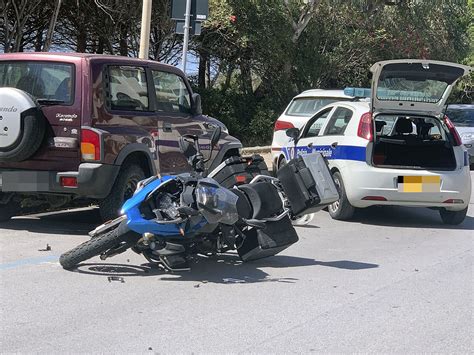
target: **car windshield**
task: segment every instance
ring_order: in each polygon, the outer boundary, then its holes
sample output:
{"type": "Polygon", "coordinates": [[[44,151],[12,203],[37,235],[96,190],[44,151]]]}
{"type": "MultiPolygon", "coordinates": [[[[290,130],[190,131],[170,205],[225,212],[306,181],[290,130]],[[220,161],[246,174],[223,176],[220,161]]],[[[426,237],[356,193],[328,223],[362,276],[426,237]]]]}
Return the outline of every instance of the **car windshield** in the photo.
{"type": "Polygon", "coordinates": [[[462,127],[474,127],[474,106],[473,108],[457,109],[452,108],[448,108],[446,114],[450,120],[454,123],[454,125],[462,127]]]}
{"type": "Polygon", "coordinates": [[[26,61],[17,61],[13,62],[0,62],[0,87],[12,87],[23,90],[33,96],[35,99],[44,101],[46,103],[62,103],[71,104],[73,97],[73,65],[69,64],[40,62],[26,61]]]}
{"type": "Polygon", "coordinates": [[[295,116],[311,116],[318,111],[323,107],[334,102],[341,101],[346,101],[350,99],[346,98],[340,98],[316,97],[309,97],[307,98],[302,98],[294,99],[291,103],[286,112],[286,115],[295,116]]]}

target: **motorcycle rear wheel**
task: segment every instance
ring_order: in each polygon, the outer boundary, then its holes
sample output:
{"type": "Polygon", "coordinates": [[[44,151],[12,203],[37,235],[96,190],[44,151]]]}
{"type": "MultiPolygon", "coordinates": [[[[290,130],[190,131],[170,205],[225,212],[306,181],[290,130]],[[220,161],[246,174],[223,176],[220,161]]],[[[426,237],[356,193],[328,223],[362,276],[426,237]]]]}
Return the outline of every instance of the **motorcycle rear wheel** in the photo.
{"type": "Polygon", "coordinates": [[[141,236],[137,233],[130,230],[128,228],[123,221],[118,227],[100,234],[64,253],[60,257],[59,262],[64,269],[72,269],[78,264],[93,257],[101,254],[108,250],[116,247],[123,243],[128,244],[130,248],[135,245],[141,236]]]}

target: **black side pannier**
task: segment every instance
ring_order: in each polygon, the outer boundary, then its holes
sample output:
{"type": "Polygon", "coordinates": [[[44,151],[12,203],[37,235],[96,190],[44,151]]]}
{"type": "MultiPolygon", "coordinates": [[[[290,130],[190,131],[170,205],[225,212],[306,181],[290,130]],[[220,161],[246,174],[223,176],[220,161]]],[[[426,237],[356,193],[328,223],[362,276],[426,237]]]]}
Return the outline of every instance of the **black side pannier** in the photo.
{"type": "Polygon", "coordinates": [[[316,212],[338,200],[339,196],[333,179],[326,162],[320,153],[310,153],[291,160],[277,172],[277,176],[281,183],[290,204],[290,209],[295,216],[299,216],[310,213],[316,212]]]}
{"type": "Polygon", "coordinates": [[[237,250],[240,257],[243,261],[255,260],[275,255],[288,247],[292,244],[298,241],[298,236],[288,216],[286,216],[282,219],[275,222],[266,222],[266,228],[262,230],[254,228],[245,231],[245,238],[240,246],[237,250]]]}

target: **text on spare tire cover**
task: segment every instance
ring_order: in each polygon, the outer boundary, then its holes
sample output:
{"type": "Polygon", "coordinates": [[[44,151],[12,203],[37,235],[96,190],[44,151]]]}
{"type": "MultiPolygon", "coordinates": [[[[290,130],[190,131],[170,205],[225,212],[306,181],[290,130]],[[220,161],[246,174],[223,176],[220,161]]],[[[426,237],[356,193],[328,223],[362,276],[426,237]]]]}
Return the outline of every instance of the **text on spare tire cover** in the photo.
{"type": "Polygon", "coordinates": [[[19,110],[16,107],[12,106],[10,107],[0,107],[0,112],[16,112],[19,110]]]}

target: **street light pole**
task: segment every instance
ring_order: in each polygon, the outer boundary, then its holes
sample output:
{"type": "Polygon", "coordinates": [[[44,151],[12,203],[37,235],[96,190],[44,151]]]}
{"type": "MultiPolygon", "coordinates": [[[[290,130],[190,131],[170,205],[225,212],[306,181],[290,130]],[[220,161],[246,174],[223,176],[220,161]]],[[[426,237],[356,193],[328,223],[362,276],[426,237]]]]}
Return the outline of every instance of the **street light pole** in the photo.
{"type": "Polygon", "coordinates": [[[141,29],[140,40],[139,58],[144,59],[148,59],[149,51],[150,29],[151,20],[152,0],[143,0],[142,9],[141,29]]]}
{"type": "Polygon", "coordinates": [[[191,27],[190,24],[191,1],[192,0],[186,0],[186,11],[185,15],[184,36],[183,50],[182,65],[182,69],[185,74],[186,74],[186,69],[187,55],[189,39],[189,31],[191,27]]]}

